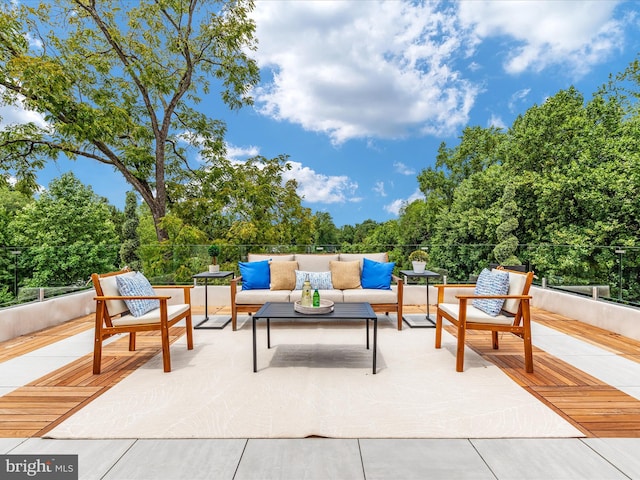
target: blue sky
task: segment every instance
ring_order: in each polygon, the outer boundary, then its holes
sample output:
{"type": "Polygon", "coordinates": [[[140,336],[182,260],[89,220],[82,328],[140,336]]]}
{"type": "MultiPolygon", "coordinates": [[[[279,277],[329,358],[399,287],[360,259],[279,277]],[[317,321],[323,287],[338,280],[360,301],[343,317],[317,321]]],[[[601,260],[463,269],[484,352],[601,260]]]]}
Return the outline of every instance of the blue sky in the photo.
{"type": "MultiPolygon", "coordinates": [[[[572,84],[587,98],[613,74],[622,71],[640,52],[639,2],[606,0],[588,1],[502,1],[418,2],[360,0],[334,1],[258,0],[254,14],[259,44],[254,56],[261,68],[261,82],[254,92],[255,106],[230,113],[213,94],[199,107],[213,117],[226,120],[229,155],[239,160],[258,154],[271,157],[287,153],[292,163],[291,176],[297,180],[304,205],[315,211],[329,212],[337,226],[373,219],[380,222],[396,218],[402,205],[420,197],[416,174],[433,164],[441,141],[454,147],[463,128],[468,125],[509,127],[516,116],[572,84]]],[[[38,180],[44,185],[68,169],[121,209],[124,205],[124,194],[130,187],[111,169],[92,162],[59,162],[43,171],[38,180]]],[[[1,109],[5,122],[26,113],[1,109]]]]}

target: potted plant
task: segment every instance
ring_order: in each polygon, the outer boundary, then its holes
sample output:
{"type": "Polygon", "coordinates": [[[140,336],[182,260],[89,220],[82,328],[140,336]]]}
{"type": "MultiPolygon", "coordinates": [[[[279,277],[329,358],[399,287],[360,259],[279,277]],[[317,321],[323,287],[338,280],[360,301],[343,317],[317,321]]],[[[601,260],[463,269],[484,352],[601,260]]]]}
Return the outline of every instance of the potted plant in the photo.
{"type": "Polygon", "coordinates": [[[217,263],[217,258],[220,253],[220,247],[217,245],[212,245],[208,247],[208,253],[212,260],[211,266],[210,264],[209,267],[209,272],[214,273],[219,272],[220,268],[218,264],[217,263]]]}
{"type": "Polygon", "coordinates": [[[412,263],[414,273],[422,273],[425,271],[426,263],[428,260],[429,256],[427,252],[423,250],[413,250],[409,255],[409,259],[412,263]]]}

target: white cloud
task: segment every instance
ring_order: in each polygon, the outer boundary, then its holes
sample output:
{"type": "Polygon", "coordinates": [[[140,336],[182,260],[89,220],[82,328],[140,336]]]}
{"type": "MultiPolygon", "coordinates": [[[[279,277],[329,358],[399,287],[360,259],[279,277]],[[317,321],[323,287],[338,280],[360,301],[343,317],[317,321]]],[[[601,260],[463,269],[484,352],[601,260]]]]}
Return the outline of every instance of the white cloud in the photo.
{"type": "Polygon", "coordinates": [[[450,133],[466,123],[477,92],[476,88],[460,76],[453,66],[458,56],[467,54],[467,37],[458,24],[453,9],[438,9],[433,2],[361,1],[271,1],[257,2],[254,17],[257,23],[258,50],[255,55],[261,68],[273,70],[273,79],[255,90],[256,105],[262,113],[273,118],[298,124],[307,130],[328,134],[335,145],[354,138],[401,138],[415,133],[428,134],[450,133]]]}
{"type": "Polygon", "coordinates": [[[240,147],[227,143],[226,146],[227,154],[227,158],[231,161],[236,161],[245,160],[252,157],[259,155],[260,151],[259,147],[254,146],[250,146],[240,147]]]}
{"type": "MultiPolygon", "coordinates": [[[[44,118],[40,113],[30,110],[25,109],[22,99],[18,99],[15,104],[0,104],[0,130],[4,129],[7,125],[24,124],[31,122],[42,128],[48,128],[48,125],[44,118]]],[[[4,87],[1,87],[0,95],[4,94],[4,87]]]]}
{"type": "Polygon", "coordinates": [[[313,203],[327,203],[325,204],[352,202],[357,202],[362,201],[360,197],[354,196],[358,188],[358,183],[345,176],[329,176],[318,173],[308,167],[304,167],[301,163],[290,161],[291,169],[283,174],[283,181],[294,179],[298,182],[297,192],[306,202],[313,203]]]}
{"type": "Polygon", "coordinates": [[[383,181],[380,181],[376,182],[373,188],[373,191],[382,197],[386,197],[387,195],[385,191],[385,186],[383,181]]]}
{"type": "Polygon", "coordinates": [[[396,171],[397,172],[403,175],[408,175],[406,176],[414,175],[416,172],[414,168],[408,166],[402,162],[395,162],[393,165],[396,171]]]}
{"type": "Polygon", "coordinates": [[[614,0],[606,1],[597,0],[581,1],[542,1],[536,0],[510,1],[476,0],[459,2],[460,19],[465,26],[473,26],[479,39],[494,36],[508,36],[518,41],[518,45],[512,49],[504,62],[504,68],[508,73],[517,74],[526,71],[538,72],[552,65],[565,65],[566,71],[578,76],[586,74],[592,66],[604,60],[615,51],[621,49],[624,41],[622,22],[613,19],[613,13],[619,2],[614,0]]]}
{"type": "Polygon", "coordinates": [[[509,100],[508,107],[511,112],[516,112],[520,110],[520,106],[528,97],[531,91],[531,88],[521,89],[512,94],[509,100]]]}
{"type": "Polygon", "coordinates": [[[423,199],[425,198],[421,191],[417,188],[408,198],[404,199],[397,199],[383,207],[385,211],[396,216],[398,216],[402,207],[411,203],[416,200],[423,199]]]}
{"type": "Polygon", "coordinates": [[[494,115],[496,114],[492,114],[488,122],[488,126],[490,127],[494,127],[506,130],[508,129],[507,125],[504,122],[501,117],[494,115]]]}

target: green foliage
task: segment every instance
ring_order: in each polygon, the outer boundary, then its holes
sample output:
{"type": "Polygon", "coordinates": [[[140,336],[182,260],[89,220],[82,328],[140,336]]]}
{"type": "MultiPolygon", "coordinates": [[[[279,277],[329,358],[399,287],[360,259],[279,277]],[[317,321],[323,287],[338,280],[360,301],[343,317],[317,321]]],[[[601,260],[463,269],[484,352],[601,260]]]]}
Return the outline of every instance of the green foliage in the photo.
{"type": "Polygon", "coordinates": [[[518,225],[517,215],[518,209],[515,199],[515,186],[511,183],[507,183],[504,188],[504,193],[502,197],[501,220],[503,221],[496,227],[497,244],[494,248],[493,253],[497,262],[501,265],[508,265],[512,266],[522,264],[515,254],[518,248],[518,238],[512,233],[517,229],[518,225]]]}
{"type": "Polygon", "coordinates": [[[211,258],[213,266],[217,264],[217,258],[220,253],[220,247],[217,245],[210,245],[207,250],[208,253],[211,258]]]}
{"type": "Polygon", "coordinates": [[[427,262],[429,259],[429,255],[426,251],[422,250],[415,250],[409,253],[408,260],[411,262],[427,262]]]}
{"type": "Polygon", "coordinates": [[[67,173],[51,182],[47,189],[37,201],[29,204],[18,213],[10,225],[15,244],[21,246],[20,264],[22,274],[30,279],[23,283],[27,286],[39,287],[62,285],[84,285],[92,273],[113,271],[117,255],[117,238],[106,201],[80,182],[72,173],[67,173]]]}
{"type": "Polygon", "coordinates": [[[172,207],[172,212],[188,223],[199,226],[212,239],[219,239],[224,243],[245,245],[260,244],[295,245],[308,245],[314,241],[314,221],[310,210],[302,206],[302,201],[296,191],[297,185],[294,180],[284,181],[283,174],[290,168],[285,155],[270,159],[258,156],[236,165],[222,158],[207,157],[205,168],[194,173],[194,181],[186,182],[177,193],[176,202],[172,207]]]}
{"type": "Polygon", "coordinates": [[[315,234],[314,241],[315,245],[328,246],[338,245],[338,236],[339,232],[333,221],[333,220],[330,214],[326,212],[316,212],[313,217],[314,230],[315,234]]]}
{"type": "Polygon", "coordinates": [[[125,218],[122,228],[120,252],[120,259],[122,266],[126,265],[136,271],[141,269],[141,262],[138,254],[138,250],[140,246],[138,231],[139,220],[137,212],[137,201],[135,193],[130,191],[126,195],[124,214],[125,218]]]}
{"type": "Polygon", "coordinates": [[[189,155],[193,149],[209,157],[224,155],[225,125],[220,121],[210,119],[194,108],[213,86],[219,87],[222,99],[231,110],[252,104],[251,90],[259,80],[259,68],[249,53],[256,48],[255,25],[249,16],[254,4],[249,0],[225,1],[192,0],[188,6],[181,0],[141,0],[122,8],[119,1],[82,2],[60,0],[53,3],[5,3],[0,10],[0,90],[0,105],[12,105],[22,98],[26,107],[41,114],[48,124],[11,125],[0,132],[0,170],[13,171],[25,189],[35,189],[35,171],[60,154],[83,161],[96,161],[113,166],[138,193],[149,207],[159,242],[168,238],[160,223],[167,212],[168,200],[193,168],[189,164],[189,155]],[[29,45],[28,36],[41,40],[42,46],[29,45]]]}

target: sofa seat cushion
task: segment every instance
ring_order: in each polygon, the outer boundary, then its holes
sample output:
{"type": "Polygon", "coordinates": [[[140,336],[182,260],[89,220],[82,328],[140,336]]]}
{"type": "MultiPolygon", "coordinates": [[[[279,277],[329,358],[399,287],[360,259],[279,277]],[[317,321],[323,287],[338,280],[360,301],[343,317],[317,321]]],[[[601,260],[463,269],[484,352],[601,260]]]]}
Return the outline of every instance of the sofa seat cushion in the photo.
{"type": "MultiPolygon", "coordinates": [[[[118,326],[160,323],[160,308],[157,308],[146,313],[141,316],[136,317],[130,314],[117,318],[112,319],[113,326],[118,326]]],[[[167,305],[167,312],[168,320],[171,320],[190,309],[190,304],[178,304],[176,305],[167,305]]]]}
{"type": "MultiPolygon", "coordinates": [[[[472,305],[467,304],[466,321],[469,323],[482,323],[502,325],[508,325],[513,324],[515,318],[499,314],[501,315],[493,316],[488,314],[472,305]]],[[[459,304],[439,304],[437,308],[441,310],[458,320],[459,310],[459,304]]]]}
{"type": "Polygon", "coordinates": [[[263,304],[267,302],[289,302],[290,290],[253,289],[255,290],[242,290],[237,292],[235,301],[236,305],[246,305],[263,304]]]}
{"type": "Polygon", "coordinates": [[[344,302],[367,302],[371,304],[393,304],[397,303],[397,296],[395,290],[366,289],[363,289],[347,289],[343,291],[344,302]]]}
{"type": "MultiPolygon", "coordinates": [[[[336,303],[343,303],[343,291],[341,290],[331,289],[333,290],[318,290],[321,300],[330,300],[336,303]]],[[[300,301],[302,292],[300,290],[295,290],[291,292],[290,299],[291,302],[300,301]]]]}

